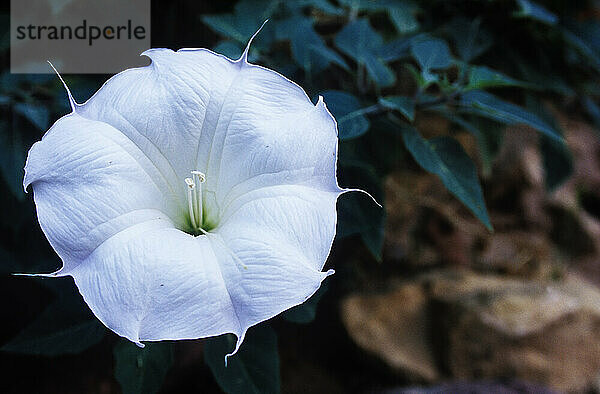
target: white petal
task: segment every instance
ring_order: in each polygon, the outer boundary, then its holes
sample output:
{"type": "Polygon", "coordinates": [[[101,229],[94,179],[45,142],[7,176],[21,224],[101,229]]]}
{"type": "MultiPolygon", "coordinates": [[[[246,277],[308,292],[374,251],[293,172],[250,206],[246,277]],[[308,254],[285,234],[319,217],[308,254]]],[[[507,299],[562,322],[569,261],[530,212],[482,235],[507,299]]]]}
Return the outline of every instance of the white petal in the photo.
{"type": "Polygon", "coordinates": [[[212,247],[206,237],[194,237],[178,230],[154,223],[142,223],[131,227],[106,241],[71,273],[86,302],[101,321],[115,332],[135,342],[176,339],[191,339],[217,335],[228,332],[241,336],[241,329],[226,288],[212,247]]]}
{"type": "Polygon", "coordinates": [[[67,274],[104,241],[131,225],[150,221],[165,222],[173,226],[172,221],[176,216],[176,205],[173,201],[174,197],[157,171],[142,152],[119,131],[103,123],[85,119],[76,114],[70,114],[57,121],[44,137],[31,148],[25,170],[24,187],[32,184],[40,225],[52,245],[64,262],[61,274],[67,274]]]}
{"type": "Polygon", "coordinates": [[[167,174],[178,187],[184,188],[183,179],[189,176],[191,170],[199,170],[206,174],[205,163],[199,163],[198,157],[208,157],[218,119],[227,116],[226,108],[232,96],[231,86],[238,86],[235,82],[239,67],[230,60],[206,50],[176,53],[167,49],[152,49],[144,53],[153,60],[150,66],[127,70],[109,79],[95,95],[76,110],[85,117],[102,121],[114,126],[140,147],[161,172],[167,174]]]}
{"type": "Polygon", "coordinates": [[[27,163],[25,185],[32,182],[41,226],[66,265],[60,274],[71,274],[91,309],[109,328],[133,341],[194,338],[230,332],[238,334],[238,347],[247,328],[306,300],[329,273],[321,272],[335,234],[336,215],[335,204],[341,190],[336,183],[337,125],[321,100],[314,106],[301,88],[275,72],[247,63],[244,58],[236,62],[206,50],[181,50],[177,52],[161,49],[145,52],[153,60],[150,66],[126,71],[113,77],[85,104],[75,106],[75,113],[58,121],[41,142],[33,146],[27,163]],[[184,181],[194,169],[207,175],[203,187],[207,215],[216,227],[208,235],[195,238],[181,232],[186,193],[184,181]]]}
{"type": "Polygon", "coordinates": [[[161,172],[169,174],[175,188],[184,186],[181,180],[189,176],[190,171],[197,170],[206,174],[207,213],[214,223],[224,214],[225,206],[239,195],[259,187],[281,184],[305,184],[324,190],[339,190],[335,177],[337,134],[335,122],[322,101],[314,106],[301,88],[276,72],[248,63],[244,60],[234,61],[204,49],[183,49],[176,52],[166,49],[152,49],[144,53],[153,60],[149,67],[128,70],[113,77],[87,102],[77,109],[83,116],[108,123],[122,132],[140,147],[161,172]]]}
{"type": "Polygon", "coordinates": [[[223,219],[215,233],[208,236],[217,252],[225,282],[234,285],[228,287],[229,293],[243,330],[253,325],[270,318],[289,308],[305,301],[319,288],[321,281],[334,271],[320,272],[328,255],[335,234],[336,218],[335,206],[338,193],[318,190],[303,186],[283,185],[262,188],[247,194],[231,205],[230,216],[223,219]]]}

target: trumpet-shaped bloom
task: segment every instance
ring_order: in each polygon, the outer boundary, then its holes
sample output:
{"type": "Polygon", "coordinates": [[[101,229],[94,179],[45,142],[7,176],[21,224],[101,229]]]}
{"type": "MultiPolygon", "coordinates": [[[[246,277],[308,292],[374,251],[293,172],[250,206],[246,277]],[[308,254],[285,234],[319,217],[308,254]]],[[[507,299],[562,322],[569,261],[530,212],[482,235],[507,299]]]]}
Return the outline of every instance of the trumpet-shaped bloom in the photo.
{"type": "Polygon", "coordinates": [[[274,71],[247,62],[247,50],[237,62],[206,49],[152,49],[143,53],[152,60],[150,66],[126,70],[112,77],[84,104],[76,104],[69,93],[72,112],[58,120],[29,152],[25,170],[24,187],[32,186],[40,225],[64,266],[49,276],[72,276],[82,296],[95,315],[111,330],[141,346],[141,341],[193,339],[233,332],[238,338],[236,352],[248,328],[308,299],[332,271],[322,272],[336,231],[336,201],[342,191],[336,182],[337,127],[321,98],[315,106],[299,86],[274,71]]]}

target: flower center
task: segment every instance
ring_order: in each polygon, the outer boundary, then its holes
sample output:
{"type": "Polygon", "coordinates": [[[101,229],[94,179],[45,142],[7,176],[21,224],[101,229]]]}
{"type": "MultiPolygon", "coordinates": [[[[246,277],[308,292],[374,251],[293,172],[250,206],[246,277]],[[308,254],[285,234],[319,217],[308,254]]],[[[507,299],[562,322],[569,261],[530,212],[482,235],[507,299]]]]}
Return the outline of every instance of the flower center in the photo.
{"type": "Polygon", "coordinates": [[[201,233],[205,234],[207,233],[205,229],[203,229],[203,204],[202,183],[204,183],[206,179],[204,174],[199,171],[191,171],[192,177],[186,178],[184,180],[187,186],[188,211],[190,220],[190,224],[192,228],[192,232],[196,234],[196,235],[201,233]]]}

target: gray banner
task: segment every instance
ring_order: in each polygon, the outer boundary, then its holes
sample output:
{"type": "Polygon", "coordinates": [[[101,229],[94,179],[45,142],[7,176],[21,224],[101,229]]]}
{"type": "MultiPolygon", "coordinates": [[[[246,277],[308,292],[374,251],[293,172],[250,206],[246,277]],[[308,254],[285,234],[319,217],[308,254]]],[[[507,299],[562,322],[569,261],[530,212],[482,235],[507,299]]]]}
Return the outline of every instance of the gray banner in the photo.
{"type": "Polygon", "coordinates": [[[150,48],[150,0],[11,0],[11,29],[10,33],[11,45],[11,73],[50,73],[54,72],[46,61],[51,61],[60,73],[115,73],[127,68],[150,64],[148,58],[139,56],[141,52],[150,48]]]}

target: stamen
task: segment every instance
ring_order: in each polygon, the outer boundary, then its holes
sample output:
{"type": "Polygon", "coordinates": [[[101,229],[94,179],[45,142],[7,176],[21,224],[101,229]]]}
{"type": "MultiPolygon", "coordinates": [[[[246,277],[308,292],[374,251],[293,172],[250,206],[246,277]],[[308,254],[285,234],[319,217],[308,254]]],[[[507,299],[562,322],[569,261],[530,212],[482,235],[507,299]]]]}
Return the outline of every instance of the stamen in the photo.
{"type": "Polygon", "coordinates": [[[195,231],[199,231],[206,234],[206,230],[202,229],[203,221],[203,208],[202,185],[206,179],[205,175],[199,171],[191,171],[192,178],[185,178],[185,181],[188,186],[188,206],[191,223],[195,231]]]}
{"type": "Polygon", "coordinates": [[[196,221],[194,210],[194,196],[195,184],[192,178],[185,178],[185,182],[188,186],[188,206],[190,218],[193,227],[196,228],[198,227],[196,221]]]}
{"type": "Polygon", "coordinates": [[[197,186],[196,194],[195,207],[197,215],[198,223],[198,227],[201,228],[203,223],[203,206],[202,187],[202,183],[204,183],[206,179],[204,174],[199,171],[191,171],[194,180],[197,186]]]}

